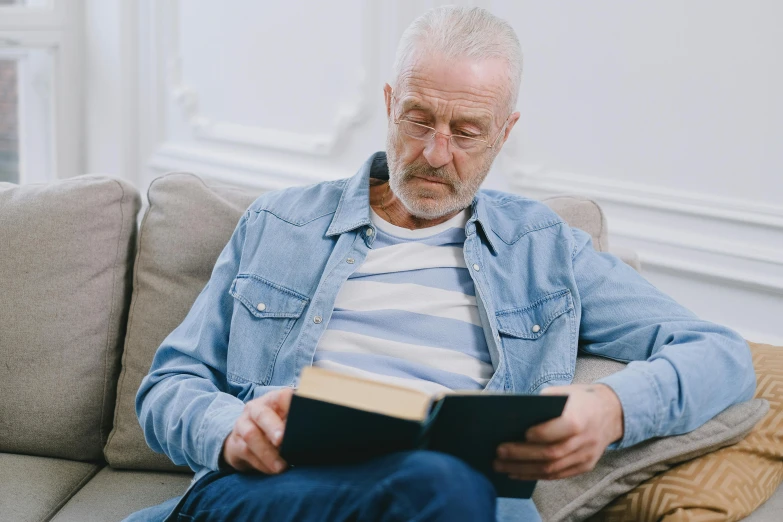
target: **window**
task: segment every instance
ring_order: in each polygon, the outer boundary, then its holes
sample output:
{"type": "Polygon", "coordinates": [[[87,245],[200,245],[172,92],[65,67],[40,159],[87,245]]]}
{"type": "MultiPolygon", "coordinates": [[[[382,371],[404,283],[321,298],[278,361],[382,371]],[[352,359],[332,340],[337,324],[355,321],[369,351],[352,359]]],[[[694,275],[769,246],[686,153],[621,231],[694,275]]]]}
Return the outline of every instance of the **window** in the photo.
{"type": "MultiPolygon", "coordinates": [[[[18,104],[17,81],[17,63],[12,60],[5,59],[0,61],[0,182],[4,181],[17,183],[19,179],[18,174],[18,104]]],[[[2,2],[8,2],[11,0],[0,0],[2,2]]]]}
{"type": "Polygon", "coordinates": [[[80,111],[78,34],[82,3],[77,0],[0,0],[0,181],[27,183],[74,176],[81,173],[81,118],[80,111]]]}

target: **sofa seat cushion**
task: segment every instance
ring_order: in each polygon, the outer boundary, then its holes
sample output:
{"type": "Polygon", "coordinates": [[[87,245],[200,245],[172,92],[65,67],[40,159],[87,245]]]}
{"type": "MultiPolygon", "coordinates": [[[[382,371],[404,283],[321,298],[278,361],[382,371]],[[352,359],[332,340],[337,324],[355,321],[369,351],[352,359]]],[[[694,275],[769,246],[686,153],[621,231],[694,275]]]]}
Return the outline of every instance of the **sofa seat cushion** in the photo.
{"type": "Polygon", "coordinates": [[[95,464],[45,457],[0,453],[0,521],[33,522],[47,521],[86,483],[98,472],[100,466],[95,464]]]}
{"type": "Polygon", "coordinates": [[[71,498],[52,520],[54,522],[89,522],[118,521],[137,511],[163,502],[171,498],[183,495],[190,483],[193,476],[179,473],[132,471],[116,470],[105,467],[71,498]]]}
{"type": "Polygon", "coordinates": [[[135,251],[136,216],[140,208],[140,195],[128,182],[101,176],[81,176],[45,184],[15,185],[0,182],[0,361],[0,451],[14,453],[88,461],[100,459],[111,427],[117,380],[130,298],[132,261],[135,251]]]}

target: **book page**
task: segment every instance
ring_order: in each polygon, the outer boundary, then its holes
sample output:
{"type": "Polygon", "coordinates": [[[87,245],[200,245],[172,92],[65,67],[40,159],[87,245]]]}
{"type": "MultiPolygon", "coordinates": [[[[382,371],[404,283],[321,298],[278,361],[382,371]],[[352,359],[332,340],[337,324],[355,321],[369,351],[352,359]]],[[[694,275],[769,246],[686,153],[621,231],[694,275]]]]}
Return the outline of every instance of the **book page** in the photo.
{"type": "Polygon", "coordinates": [[[400,418],[420,421],[426,418],[433,398],[423,391],[361,378],[314,367],[305,367],[302,372],[296,394],[305,397],[400,418]]]}

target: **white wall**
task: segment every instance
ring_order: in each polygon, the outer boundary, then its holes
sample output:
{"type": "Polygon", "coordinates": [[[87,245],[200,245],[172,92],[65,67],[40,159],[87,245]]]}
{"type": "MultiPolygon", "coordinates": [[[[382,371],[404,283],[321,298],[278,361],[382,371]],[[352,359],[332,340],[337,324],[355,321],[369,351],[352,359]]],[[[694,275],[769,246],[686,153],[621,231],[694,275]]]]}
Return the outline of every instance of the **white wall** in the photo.
{"type": "Polygon", "coordinates": [[[783,35],[777,22],[783,18],[783,3],[772,0],[739,2],[706,0],[625,2],[618,0],[596,0],[589,2],[493,2],[493,11],[511,21],[520,36],[527,59],[521,105],[523,120],[511,151],[515,159],[506,168],[513,190],[535,197],[567,192],[586,194],[600,201],[607,212],[612,244],[632,247],[641,254],[644,274],[650,281],[704,317],[733,326],[749,338],[783,344],[783,99],[783,35]]]}
{"type": "MultiPolygon", "coordinates": [[[[783,4],[775,0],[660,0],[529,1],[461,2],[482,5],[510,21],[519,34],[526,60],[520,106],[522,117],[486,184],[539,198],[558,193],[582,193],[598,199],[608,212],[611,242],[640,251],[645,277],[702,316],[732,326],[751,339],[783,344],[783,146],[783,34],[774,24],[783,18],[783,4]]],[[[142,188],[164,171],[183,168],[221,181],[262,188],[274,188],[352,175],[367,155],[384,147],[386,125],[381,87],[388,79],[398,37],[412,19],[431,6],[447,2],[351,0],[277,3],[236,0],[229,2],[158,0],[87,0],[88,64],[110,63],[112,74],[94,70],[88,76],[93,94],[112,84],[121,88],[98,97],[88,110],[88,170],[122,172],[142,188]]]]}

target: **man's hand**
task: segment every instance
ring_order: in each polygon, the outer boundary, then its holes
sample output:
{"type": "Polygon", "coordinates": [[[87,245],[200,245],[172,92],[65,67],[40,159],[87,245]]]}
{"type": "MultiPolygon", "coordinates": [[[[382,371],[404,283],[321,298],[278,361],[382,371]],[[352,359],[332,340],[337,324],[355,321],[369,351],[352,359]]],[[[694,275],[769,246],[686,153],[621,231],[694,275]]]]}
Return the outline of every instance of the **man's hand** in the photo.
{"type": "Polygon", "coordinates": [[[522,443],[506,443],[499,446],[494,466],[496,471],[506,473],[513,479],[526,480],[550,480],[570,477],[592,470],[608,445],[623,437],[623,415],[620,400],[611,388],[602,384],[574,385],[546,388],[541,395],[569,395],[562,416],[530,428],[526,433],[526,441],[522,443]]]}
{"type": "Polygon", "coordinates": [[[266,474],[274,474],[282,472],[288,466],[279,456],[278,448],[282,440],[293,391],[290,387],[270,392],[245,404],[243,413],[237,420],[231,433],[226,439],[223,446],[222,458],[230,466],[240,471],[249,471],[256,470],[266,474]]]}

